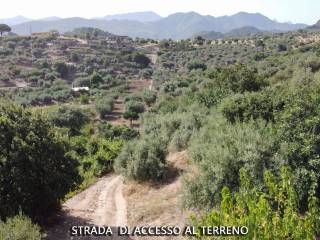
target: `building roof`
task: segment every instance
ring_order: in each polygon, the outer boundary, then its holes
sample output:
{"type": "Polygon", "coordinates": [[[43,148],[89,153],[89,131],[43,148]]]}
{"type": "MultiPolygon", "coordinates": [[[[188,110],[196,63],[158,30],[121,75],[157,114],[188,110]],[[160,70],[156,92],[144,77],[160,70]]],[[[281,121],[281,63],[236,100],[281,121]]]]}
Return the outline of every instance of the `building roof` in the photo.
{"type": "Polygon", "coordinates": [[[81,91],[89,91],[89,87],[74,87],[73,86],[72,91],[76,92],[81,91]]]}

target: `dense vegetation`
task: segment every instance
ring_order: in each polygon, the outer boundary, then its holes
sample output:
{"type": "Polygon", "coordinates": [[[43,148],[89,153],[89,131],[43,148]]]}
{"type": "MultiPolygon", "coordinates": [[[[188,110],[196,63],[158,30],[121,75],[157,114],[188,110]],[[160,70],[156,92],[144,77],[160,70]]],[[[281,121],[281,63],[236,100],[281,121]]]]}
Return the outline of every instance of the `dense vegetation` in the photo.
{"type": "MultiPolygon", "coordinates": [[[[262,232],[262,238],[293,235],[295,240],[305,234],[311,238],[315,236],[319,217],[320,178],[319,171],[319,147],[318,134],[320,76],[318,43],[302,43],[293,35],[287,34],[256,41],[254,46],[243,43],[206,43],[195,47],[186,41],[177,42],[167,41],[160,44],[159,60],[154,76],[158,97],[156,102],[148,113],[143,115],[143,125],[139,140],[134,140],[137,145],[126,143],[116,162],[121,172],[131,178],[141,181],[148,179],[160,181],[157,176],[165,176],[163,172],[168,170],[164,165],[162,155],[158,156],[158,163],[154,162],[154,154],[142,147],[147,140],[151,149],[156,143],[165,151],[178,151],[187,149],[190,163],[198,169],[195,173],[185,175],[183,200],[187,208],[198,210],[220,209],[220,205],[226,194],[226,186],[233,195],[241,190],[239,169],[246,172],[255,187],[248,194],[267,194],[268,184],[264,178],[264,171],[280,177],[282,167],[288,167],[293,172],[290,188],[282,191],[295,191],[295,198],[288,199],[286,204],[292,204],[293,208],[288,210],[295,214],[290,226],[286,223],[288,216],[280,220],[277,230],[271,237],[267,230],[262,232]],[[299,214],[313,215],[313,224],[307,217],[299,222],[299,214]],[[141,170],[141,165],[145,166],[149,176],[142,172],[137,175],[137,170],[141,170]],[[222,60],[231,53],[230,48],[235,52],[230,61],[222,60]],[[293,230],[293,225],[306,225],[304,230],[300,228],[293,230]],[[309,200],[311,191],[314,206],[311,210],[309,200]],[[260,56],[255,55],[255,51],[248,48],[254,48],[259,51],[260,56]],[[149,162],[153,162],[153,167],[147,167],[149,162]],[[216,53],[222,48],[222,55],[216,53]]],[[[263,221],[271,221],[269,228],[274,224],[270,219],[278,214],[274,202],[264,206],[270,208],[270,216],[261,216],[263,221]]],[[[219,224],[226,224],[228,214],[221,213],[219,224]]],[[[210,225],[214,215],[206,215],[205,222],[210,225]]],[[[248,220],[258,212],[248,212],[248,220]]],[[[258,203],[260,197],[246,200],[258,203]]],[[[257,227],[260,223],[256,221],[251,228],[257,227]]]]}
{"type": "Polygon", "coordinates": [[[1,151],[0,166],[0,213],[2,219],[17,214],[20,209],[26,214],[34,219],[38,219],[47,215],[58,208],[59,203],[67,193],[75,188],[81,179],[77,171],[78,161],[70,154],[71,148],[66,139],[57,133],[43,117],[38,114],[32,114],[31,112],[13,104],[0,104],[0,133],[0,147],[1,151]]]}
{"type": "MultiPolygon", "coordinates": [[[[299,215],[297,194],[294,189],[292,181],[292,175],[284,167],[281,171],[281,176],[280,181],[267,171],[264,174],[264,179],[267,189],[265,192],[259,191],[249,179],[247,173],[243,170],[240,171],[240,189],[233,197],[228,187],[224,187],[221,192],[222,198],[219,212],[214,210],[201,218],[200,220],[194,219],[196,226],[248,226],[248,234],[242,237],[244,239],[292,239],[296,240],[303,239],[314,239],[314,236],[319,232],[320,222],[318,217],[319,213],[318,203],[313,191],[308,200],[309,209],[303,218],[299,215]]],[[[211,237],[204,237],[199,231],[197,237],[200,239],[211,239],[211,237]]],[[[235,239],[232,237],[222,237],[225,239],[235,239]]]]}

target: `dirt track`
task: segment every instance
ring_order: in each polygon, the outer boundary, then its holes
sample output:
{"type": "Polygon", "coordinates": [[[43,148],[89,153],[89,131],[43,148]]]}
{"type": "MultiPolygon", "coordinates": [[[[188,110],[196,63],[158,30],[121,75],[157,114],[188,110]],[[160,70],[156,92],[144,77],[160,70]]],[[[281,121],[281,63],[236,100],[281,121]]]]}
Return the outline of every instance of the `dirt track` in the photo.
{"type": "Polygon", "coordinates": [[[99,181],[63,204],[61,214],[57,217],[56,222],[47,232],[45,239],[50,240],[81,239],[127,239],[129,238],[109,237],[70,237],[70,227],[73,225],[86,225],[113,226],[125,226],[127,223],[127,205],[122,193],[123,183],[122,177],[118,175],[110,175],[100,179],[99,181]]]}
{"type": "MultiPolygon", "coordinates": [[[[97,183],[94,184],[82,192],[70,199],[62,205],[62,211],[57,217],[55,223],[46,232],[45,240],[56,240],[79,239],[83,240],[90,239],[131,239],[128,237],[119,237],[114,235],[113,237],[70,237],[70,227],[74,225],[81,226],[85,225],[106,226],[115,227],[127,225],[127,204],[123,194],[123,177],[118,175],[109,175],[99,179],[97,183]]],[[[123,102],[122,98],[116,102],[114,111],[109,121],[115,124],[127,124],[121,117],[124,110],[123,102]]],[[[145,89],[152,89],[152,81],[148,80],[134,80],[129,86],[129,92],[132,93],[145,89]]],[[[157,54],[150,54],[153,65],[157,60],[157,54]]],[[[116,228],[114,228],[114,233],[117,233],[116,228]]]]}

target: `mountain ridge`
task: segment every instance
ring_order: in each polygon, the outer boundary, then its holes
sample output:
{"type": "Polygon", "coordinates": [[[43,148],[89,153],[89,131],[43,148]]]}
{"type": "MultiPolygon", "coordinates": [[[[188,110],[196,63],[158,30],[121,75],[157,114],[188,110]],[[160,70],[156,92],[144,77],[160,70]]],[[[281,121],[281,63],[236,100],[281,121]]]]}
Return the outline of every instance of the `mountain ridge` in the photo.
{"type": "Polygon", "coordinates": [[[315,24],[308,27],[307,28],[307,29],[312,30],[320,30],[320,20],[315,23],[315,24]]]}
{"type": "Polygon", "coordinates": [[[142,12],[136,12],[120,14],[108,15],[105,16],[100,18],[92,18],[94,19],[113,20],[131,20],[141,22],[151,22],[156,21],[161,19],[162,17],[156,13],[152,11],[144,11],[142,12]]]}
{"type": "Polygon", "coordinates": [[[297,24],[281,23],[274,21],[259,13],[248,13],[242,12],[229,16],[216,17],[208,15],[204,15],[194,12],[183,13],[175,13],[155,21],[144,22],[133,20],[111,19],[113,20],[97,19],[88,19],[76,17],[74,18],[67,18],[50,21],[43,21],[36,20],[12,26],[13,32],[22,35],[29,34],[30,27],[36,32],[42,32],[54,29],[62,33],[73,30],[74,28],[87,27],[99,28],[102,30],[118,35],[127,35],[131,37],[139,37],[159,39],[184,39],[189,38],[200,32],[220,32],[224,34],[234,29],[249,26],[255,27],[261,31],[279,32],[280,31],[292,31],[308,27],[304,24],[297,24]]]}

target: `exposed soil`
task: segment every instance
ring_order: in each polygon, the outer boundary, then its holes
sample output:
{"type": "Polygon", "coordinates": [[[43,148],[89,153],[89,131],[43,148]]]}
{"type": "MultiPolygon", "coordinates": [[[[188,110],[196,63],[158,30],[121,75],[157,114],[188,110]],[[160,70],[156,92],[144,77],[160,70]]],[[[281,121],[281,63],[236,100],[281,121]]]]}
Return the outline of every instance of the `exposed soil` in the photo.
{"type": "MultiPolygon", "coordinates": [[[[124,185],[124,192],[128,205],[128,222],[129,226],[179,226],[181,229],[185,226],[187,218],[189,214],[183,209],[181,199],[182,191],[181,187],[182,183],[182,174],[187,168],[187,155],[185,151],[182,152],[174,153],[168,155],[167,159],[173,174],[169,175],[166,183],[160,185],[148,184],[131,183],[124,185]]],[[[167,236],[165,237],[152,237],[152,239],[168,240],[173,239],[179,240],[184,238],[181,236],[167,236]]],[[[150,237],[132,237],[135,239],[150,239],[150,237]]]]}
{"type": "Polygon", "coordinates": [[[127,226],[127,205],[123,195],[123,180],[121,176],[115,175],[110,175],[100,179],[97,183],[93,184],[89,188],[70,199],[63,204],[61,213],[56,217],[55,222],[48,230],[44,239],[49,240],[81,239],[130,239],[127,237],[121,237],[115,236],[117,231],[116,226],[127,226]],[[70,237],[70,227],[74,225],[86,225],[107,226],[114,227],[114,237],[70,237]]]}

